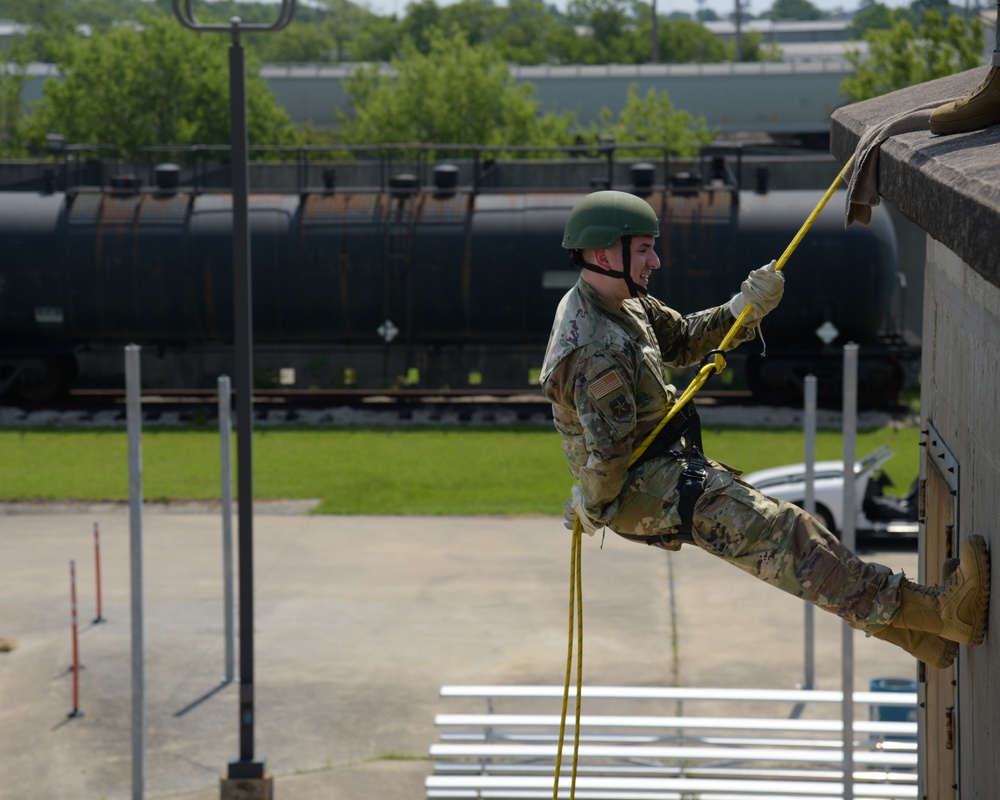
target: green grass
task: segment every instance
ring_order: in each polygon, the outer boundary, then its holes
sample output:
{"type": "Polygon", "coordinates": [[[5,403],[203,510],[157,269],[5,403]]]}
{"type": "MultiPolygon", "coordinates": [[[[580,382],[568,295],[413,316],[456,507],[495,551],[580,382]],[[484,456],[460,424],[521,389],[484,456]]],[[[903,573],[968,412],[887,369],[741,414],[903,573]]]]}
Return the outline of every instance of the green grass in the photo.
{"type": "MultiPolygon", "coordinates": [[[[257,499],[320,499],[318,514],[406,514],[439,515],[560,513],[571,484],[558,435],[549,428],[365,429],[258,429],[254,435],[254,494],[257,499]]],[[[0,430],[0,500],[126,500],[128,496],[127,436],[124,430],[0,430]]],[[[218,500],[220,493],[218,434],[211,430],[146,429],[143,434],[143,491],[145,500],[218,500]]],[[[703,434],[708,455],[747,472],[803,459],[803,437],[798,429],[707,428],[703,434]]],[[[917,427],[887,427],[859,434],[858,457],[885,443],[897,454],[887,466],[898,494],[904,494],[919,467],[917,427]]],[[[839,459],[843,453],[839,431],[818,432],[817,459],[839,459]]]]}

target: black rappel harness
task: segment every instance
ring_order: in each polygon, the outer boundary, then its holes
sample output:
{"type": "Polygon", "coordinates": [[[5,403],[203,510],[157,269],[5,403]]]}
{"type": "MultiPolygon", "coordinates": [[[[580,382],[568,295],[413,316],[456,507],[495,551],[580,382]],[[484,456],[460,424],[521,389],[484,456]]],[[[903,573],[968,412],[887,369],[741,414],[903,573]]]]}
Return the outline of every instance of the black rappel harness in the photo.
{"type": "Polygon", "coordinates": [[[694,404],[690,403],[681,408],[673,418],[659,430],[655,438],[630,467],[635,468],[652,458],[668,455],[682,462],[684,467],[677,484],[678,492],[677,512],[680,518],[680,524],[670,532],[649,536],[641,536],[618,533],[622,538],[675,550],[677,543],[695,544],[692,533],[695,504],[704,492],[708,474],[708,462],[703,453],[700,419],[694,404]],[[680,450],[673,446],[681,442],[680,450]]]}

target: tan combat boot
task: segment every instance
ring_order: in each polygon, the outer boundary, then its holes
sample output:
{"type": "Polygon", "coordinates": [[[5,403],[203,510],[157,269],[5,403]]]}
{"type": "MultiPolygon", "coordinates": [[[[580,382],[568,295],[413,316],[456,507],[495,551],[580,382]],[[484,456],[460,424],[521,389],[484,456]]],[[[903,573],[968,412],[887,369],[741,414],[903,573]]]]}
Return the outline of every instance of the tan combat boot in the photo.
{"type": "Polygon", "coordinates": [[[985,539],[981,536],[971,536],[962,542],[960,563],[952,575],[941,584],[931,587],[920,585],[904,579],[901,589],[901,607],[891,622],[890,627],[932,634],[962,644],[973,645],[981,643],[985,635],[990,591],[990,561],[985,539]]]}
{"type": "Polygon", "coordinates": [[[994,53],[992,66],[984,79],[973,92],[957,100],[944,104],[931,112],[929,126],[932,133],[942,135],[978,130],[1000,122],[1000,66],[997,62],[1000,54],[994,53]]]}
{"type": "Polygon", "coordinates": [[[957,655],[959,644],[948,640],[934,634],[924,633],[891,627],[872,633],[873,637],[895,644],[919,660],[931,666],[943,669],[952,665],[957,655]]]}
{"type": "MultiPolygon", "coordinates": [[[[937,668],[944,669],[951,666],[957,656],[959,644],[933,634],[890,627],[869,635],[900,647],[920,661],[937,668]]],[[[952,558],[946,560],[942,568],[942,581],[946,581],[960,567],[960,559],[952,558]]]]}

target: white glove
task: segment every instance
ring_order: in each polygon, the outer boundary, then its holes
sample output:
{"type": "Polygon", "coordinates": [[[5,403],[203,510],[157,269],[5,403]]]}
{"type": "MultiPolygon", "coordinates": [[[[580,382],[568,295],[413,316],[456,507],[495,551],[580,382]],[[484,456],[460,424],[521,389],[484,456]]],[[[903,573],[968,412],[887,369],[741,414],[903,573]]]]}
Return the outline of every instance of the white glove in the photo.
{"type": "Polygon", "coordinates": [[[731,312],[736,319],[748,305],[752,309],[747,318],[748,323],[757,322],[777,306],[783,295],[784,277],[781,272],[775,270],[776,261],[772,260],[768,265],[750,272],[747,279],[741,284],[741,292],[732,298],[730,305],[731,312]]]}
{"type": "Polygon", "coordinates": [[[578,517],[581,523],[583,529],[589,536],[593,536],[603,525],[590,519],[583,510],[583,501],[582,490],[579,484],[574,484],[572,488],[572,497],[564,503],[564,524],[567,529],[572,531],[574,527],[574,520],[578,517]]]}

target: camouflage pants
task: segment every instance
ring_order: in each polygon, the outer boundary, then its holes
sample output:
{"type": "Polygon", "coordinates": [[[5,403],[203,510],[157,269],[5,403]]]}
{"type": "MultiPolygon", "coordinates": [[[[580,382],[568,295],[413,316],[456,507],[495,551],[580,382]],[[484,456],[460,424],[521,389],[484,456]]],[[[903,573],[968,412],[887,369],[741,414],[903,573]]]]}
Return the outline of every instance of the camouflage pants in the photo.
{"type": "MultiPolygon", "coordinates": [[[[839,616],[852,626],[869,633],[885,628],[900,607],[900,585],[904,576],[882,565],[863,561],[844,546],[818,521],[795,506],[764,495],[717,464],[710,462],[704,493],[695,505],[692,532],[695,544],[761,580],[839,616]]],[[[652,459],[638,468],[609,527],[629,537],[649,537],[672,532],[679,525],[677,484],[684,465],[674,457],[652,459]]]]}

